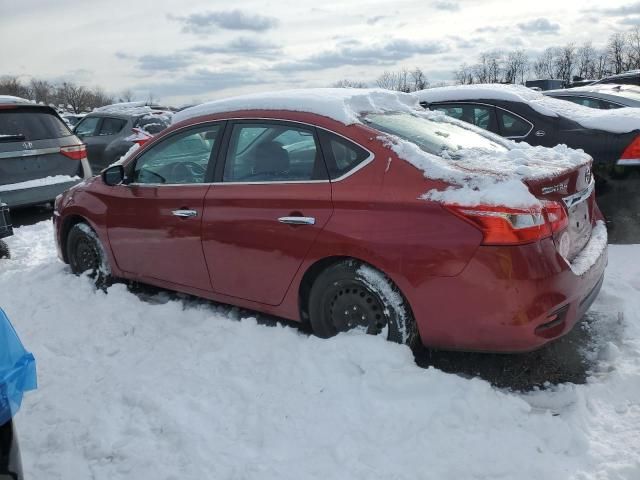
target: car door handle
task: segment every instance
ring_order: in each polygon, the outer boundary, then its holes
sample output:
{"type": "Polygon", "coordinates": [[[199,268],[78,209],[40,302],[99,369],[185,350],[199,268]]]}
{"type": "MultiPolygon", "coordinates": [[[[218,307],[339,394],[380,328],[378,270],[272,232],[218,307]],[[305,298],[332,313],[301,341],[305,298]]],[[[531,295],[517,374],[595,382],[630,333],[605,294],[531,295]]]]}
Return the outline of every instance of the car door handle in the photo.
{"type": "Polygon", "coordinates": [[[182,218],[197,217],[199,213],[195,210],[181,209],[177,209],[179,210],[174,210],[172,211],[172,215],[177,216],[182,218]]]}
{"type": "Polygon", "coordinates": [[[315,225],[315,217],[293,216],[278,217],[278,221],[281,223],[293,225],[315,225]]]}

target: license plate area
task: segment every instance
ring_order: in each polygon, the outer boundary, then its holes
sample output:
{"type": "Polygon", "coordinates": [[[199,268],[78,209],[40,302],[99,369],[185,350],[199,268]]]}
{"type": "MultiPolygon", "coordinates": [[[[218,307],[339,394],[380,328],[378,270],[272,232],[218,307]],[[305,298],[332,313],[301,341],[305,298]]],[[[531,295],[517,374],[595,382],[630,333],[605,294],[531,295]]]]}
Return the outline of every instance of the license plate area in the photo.
{"type": "Polygon", "coordinates": [[[584,247],[590,239],[592,227],[588,197],[580,202],[573,205],[568,209],[568,221],[569,219],[568,231],[571,244],[569,252],[569,259],[573,259],[584,247]]]}

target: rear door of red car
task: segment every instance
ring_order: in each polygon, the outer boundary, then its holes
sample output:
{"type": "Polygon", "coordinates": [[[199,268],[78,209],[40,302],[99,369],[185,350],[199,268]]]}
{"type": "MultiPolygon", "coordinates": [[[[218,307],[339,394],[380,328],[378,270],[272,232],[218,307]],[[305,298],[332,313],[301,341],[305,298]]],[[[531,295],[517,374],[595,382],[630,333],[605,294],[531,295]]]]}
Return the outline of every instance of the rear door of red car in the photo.
{"type": "Polygon", "coordinates": [[[226,295],[271,305],[280,304],[307,253],[332,214],[331,187],[315,128],[308,125],[271,120],[242,120],[228,124],[223,148],[216,167],[216,180],[207,193],[204,204],[203,231],[203,247],[214,291],[226,295]]]}
{"type": "Polygon", "coordinates": [[[110,244],[119,268],[135,276],[161,280],[179,285],[211,291],[210,279],[202,249],[201,231],[205,196],[210,186],[213,164],[224,129],[224,123],[213,123],[177,132],[142,153],[127,171],[131,178],[129,184],[115,186],[108,207],[108,234],[110,244]]]}

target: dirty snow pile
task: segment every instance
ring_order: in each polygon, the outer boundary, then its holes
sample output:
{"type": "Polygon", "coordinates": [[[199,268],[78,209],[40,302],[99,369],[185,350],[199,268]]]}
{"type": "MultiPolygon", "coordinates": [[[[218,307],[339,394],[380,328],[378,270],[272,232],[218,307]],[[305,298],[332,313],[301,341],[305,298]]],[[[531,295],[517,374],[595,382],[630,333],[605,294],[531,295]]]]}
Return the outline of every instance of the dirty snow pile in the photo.
{"type": "Polygon", "coordinates": [[[597,366],[586,385],[565,384],[526,394],[496,389],[487,382],[417,367],[409,349],[363,334],[344,334],[326,341],[306,335],[291,327],[261,325],[252,318],[241,318],[236,310],[164,293],[137,296],[118,283],[105,292],[95,290],[87,277],[75,277],[56,257],[50,221],[19,229],[8,239],[14,259],[0,262],[0,302],[38,363],[39,389],[27,395],[16,420],[27,478],[55,480],[91,478],[117,480],[200,479],[409,479],[632,480],[640,478],[640,265],[640,246],[611,246],[609,266],[601,295],[594,305],[593,346],[588,352],[597,366]]]}
{"type": "Polygon", "coordinates": [[[614,133],[625,133],[640,129],[640,108],[624,108],[609,110],[602,110],[590,108],[567,101],[550,97],[521,85],[481,84],[432,88],[412,93],[420,102],[460,101],[489,99],[525,103],[541,114],[553,117],[562,116],[574,121],[586,128],[601,130],[614,133]]]}

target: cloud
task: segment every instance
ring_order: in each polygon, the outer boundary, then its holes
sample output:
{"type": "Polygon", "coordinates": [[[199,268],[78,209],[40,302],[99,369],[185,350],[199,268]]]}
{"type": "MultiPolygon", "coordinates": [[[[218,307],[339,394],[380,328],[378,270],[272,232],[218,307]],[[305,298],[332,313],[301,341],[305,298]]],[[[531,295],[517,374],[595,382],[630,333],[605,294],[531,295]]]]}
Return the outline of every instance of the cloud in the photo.
{"type": "Polygon", "coordinates": [[[433,3],[433,7],[439,10],[454,11],[459,11],[460,7],[458,3],[454,1],[442,0],[440,0],[433,3]]]}
{"type": "Polygon", "coordinates": [[[265,83],[265,79],[257,75],[256,72],[248,70],[215,70],[204,68],[200,68],[191,73],[173,78],[169,81],[141,84],[136,85],[137,90],[154,92],[154,94],[162,97],[167,96],[200,96],[212,92],[216,92],[230,88],[249,85],[255,85],[265,83]]]}
{"type": "Polygon", "coordinates": [[[284,62],[275,65],[272,69],[285,72],[319,70],[355,65],[391,65],[399,61],[407,59],[419,54],[428,55],[443,53],[449,50],[449,47],[441,42],[430,41],[424,42],[419,42],[403,39],[395,39],[384,43],[373,45],[366,45],[354,40],[340,44],[337,49],[324,51],[299,60],[284,62]]]}
{"type": "Polygon", "coordinates": [[[369,25],[374,25],[382,20],[386,18],[389,18],[385,15],[377,15],[379,16],[375,16],[367,18],[366,23],[369,25]]]}
{"type": "Polygon", "coordinates": [[[478,47],[486,43],[486,39],[478,37],[466,39],[459,36],[449,36],[450,39],[455,42],[455,46],[459,49],[470,49],[478,47]]]}
{"type": "Polygon", "coordinates": [[[556,33],[560,28],[559,24],[550,22],[547,18],[538,18],[526,22],[520,23],[517,25],[522,31],[532,33],[556,33]]]}
{"type": "Polygon", "coordinates": [[[138,69],[150,72],[172,72],[185,69],[191,65],[194,61],[193,56],[189,54],[179,54],[179,53],[163,55],[149,54],[137,56],[121,52],[116,52],[115,56],[120,59],[129,60],[134,60],[137,64],[138,69]]]}
{"type": "Polygon", "coordinates": [[[607,16],[623,16],[640,14],[640,2],[634,2],[636,3],[628,4],[623,6],[610,8],[603,8],[586,10],[586,12],[591,13],[598,13],[607,16]]]}
{"type": "Polygon", "coordinates": [[[194,13],[187,16],[176,16],[171,14],[167,15],[169,19],[182,23],[182,31],[186,33],[204,34],[208,34],[212,33],[218,29],[237,30],[243,30],[261,32],[274,28],[278,23],[277,18],[248,13],[235,9],[224,11],[209,11],[198,13],[194,13]]]}
{"type": "Polygon", "coordinates": [[[482,27],[476,28],[475,32],[482,33],[494,33],[499,32],[502,28],[503,27],[491,26],[485,26],[487,27],[482,27]]]}
{"type": "Polygon", "coordinates": [[[628,17],[620,20],[619,22],[620,24],[636,26],[640,26],[640,16],[637,16],[633,17],[628,17]]]}
{"type": "Polygon", "coordinates": [[[214,43],[210,44],[203,44],[194,46],[189,49],[190,51],[207,55],[212,54],[233,54],[248,57],[253,57],[272,58],[281,53],[281,47],[270,42],[253,38],[239,37],[226,44],[219,45],[214,43]]]}

